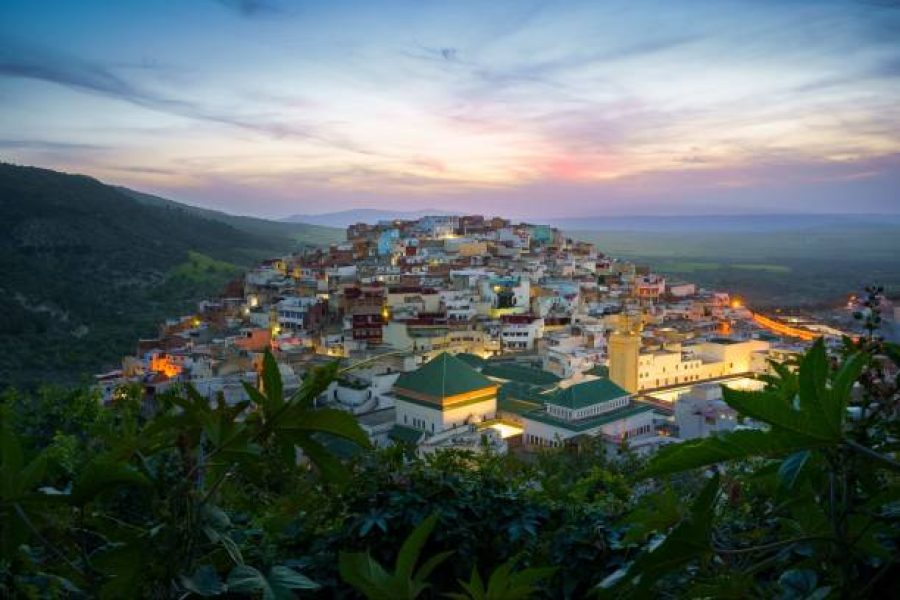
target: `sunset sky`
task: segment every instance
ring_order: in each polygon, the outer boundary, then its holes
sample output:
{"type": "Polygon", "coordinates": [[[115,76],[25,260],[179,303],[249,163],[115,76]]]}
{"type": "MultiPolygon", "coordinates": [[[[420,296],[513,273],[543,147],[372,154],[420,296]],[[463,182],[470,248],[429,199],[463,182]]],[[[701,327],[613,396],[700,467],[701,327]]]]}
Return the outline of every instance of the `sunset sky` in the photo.
{"type": "Polygon", "coordinates": [[[177,200],[239,213],[274,217],[363,207],[473,211],[531,218],[644,214],[730,214],[784,212],[900,212],[900,1],[605,2],[449,1],[370,2],[263,0],[165,2],[56,1],[0,3],[0,156],[5,161],[84,173],[177,200]]]}

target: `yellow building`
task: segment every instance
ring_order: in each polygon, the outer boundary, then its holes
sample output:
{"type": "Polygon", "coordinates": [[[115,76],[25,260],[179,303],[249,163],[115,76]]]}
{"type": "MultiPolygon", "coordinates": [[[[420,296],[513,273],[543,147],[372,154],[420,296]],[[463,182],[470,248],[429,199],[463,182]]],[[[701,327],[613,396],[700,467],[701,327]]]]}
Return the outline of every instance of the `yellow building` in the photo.
{"type": "Polygon", "coordinates": [[[640,316],[620,315],[613,331],[608,339],[609,377],[615,384],[630,393],[639,391],[638,366],[641,344],[640,327],[640,316]]]}

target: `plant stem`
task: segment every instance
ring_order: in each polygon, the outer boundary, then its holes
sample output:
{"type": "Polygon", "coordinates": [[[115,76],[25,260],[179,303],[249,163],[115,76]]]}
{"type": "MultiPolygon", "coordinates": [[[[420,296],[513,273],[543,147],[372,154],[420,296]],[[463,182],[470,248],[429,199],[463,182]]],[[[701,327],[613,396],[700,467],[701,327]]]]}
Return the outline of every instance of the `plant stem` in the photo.
{"type": "Polygon", "coordinates": [[[766,544],[743,548],[724,548],[713,544],[713,551],[720,554],[740,554],[765,551],[779,548],[785,546],[808,541],[831,541],[831,538],[819,536],[803,536],[805,537],[792,538],[787,540],[783,540],[766,544]]]}
{"type": "Polygon", "coordinates": [[[857,452],[880,462],[893,470],[900,472],[900,463],[893,459],[856,442],[847,438],[843,443],[845,446],[857,452]]]}

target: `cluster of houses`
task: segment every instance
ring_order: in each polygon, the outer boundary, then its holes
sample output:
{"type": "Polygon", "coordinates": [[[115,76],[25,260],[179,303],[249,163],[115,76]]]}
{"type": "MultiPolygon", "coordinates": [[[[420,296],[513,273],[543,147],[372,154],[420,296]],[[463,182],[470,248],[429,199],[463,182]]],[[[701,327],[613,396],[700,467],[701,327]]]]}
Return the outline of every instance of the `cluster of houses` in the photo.
{"type": "Polygon", "coordinates": [[[345,368],[317,402],[351,412],[376,445],[408,444],[422,454],[450,447],[497,451],[573,445],[589,439],[602,441],[612,455],[626,447],[639,452],[739,426],[732,411],[721,400],[721,386],[757,387],[756,375],[802,350],[796,339],[771,334],[739,300],[656,274],[635,264],[605,256],[591,244],[567,238],[555,228],[479,216],[434,216],[349,226],[345,243],[272,259],[249,271],[220,298],[200,303],[197,313],[161,324],[158,338],[139,340],[135,354],[123,359],[122,368],[96,377],[105,401],[114,402],[123,385],[139,385],[147,401],[177,386],[191,384],[203,395],[236,403],[245,398],[244,382],[257,386],[263,353],[269,349],[277,359],[286,390],[297,389],[308,371],[339,359],[345,368]]]}

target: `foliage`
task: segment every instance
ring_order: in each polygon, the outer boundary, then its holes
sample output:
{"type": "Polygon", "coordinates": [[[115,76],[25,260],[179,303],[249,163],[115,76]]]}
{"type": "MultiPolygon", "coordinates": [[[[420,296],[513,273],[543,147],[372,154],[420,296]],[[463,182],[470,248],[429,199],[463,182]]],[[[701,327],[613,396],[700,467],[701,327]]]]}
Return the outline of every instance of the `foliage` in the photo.
{"type": "MultiPolygon", "coordinates": [[[[37,589],[46,595],[57,583],[90,596],[113,597],[133,596],[138,589],[146,597],[163,597],[185,591],[206,597],[222,593],[259,593],[265,598],[289,598],[293,591],[318,587],[287,561],[262,554],[246,543],[254,535],[246,522],[218,505],[232,493],[245,493],[242,474],[257,474],[267,461],[280,461],[293,470],[296,482],[309,477],[309,472],[296,467],[296,451],[300,451],[325,478],[347,476],[344,466],[326,450],[328,441],[338,437],[367,448],[368,440],[349,413],[313,408],[313,399],[324,391],[334,374],[333,366],[309,374],[296,394],[286,398],[275,359],[267,351],[262,374],[263,391],[248,386],[251,401],[229,406],[220,397],[211,402],[189,387],[182,394],[163,398],[154,416],[145,420],[134,401],[126,398],[99,412],[84,410],[85,428],[93,437],[74,440],[85,456],[74,468],[51,463],[56,435],[51,430],[67,423],[60,413],[36,417],[21,409],[22,398],[8,394],[2,407],[0,522],[3,528],[2,558],[7,568],[2,590],[24,594],[37,589]],[[29,457],[13,425],[38,444],[29,457]]],[[[74,395],[72,406],[79,406],[83,396],[74,395]]]]}
{"type": "Polygon", "coordinates": [[[762,428],[737,431],[662,449],[643,470],[642,477],[659,477],[705,466],[715,472],[687,515],[673,527],[650,508],[638,508],[629,519],[639,525],[642,536],[656,529],[663,543],[643,549],[629,567],[608,580],[602,589],[607,595],[643,597],[662,590],[658,583],[691,596],[727,596],[743,588],[739,595],[792,598],[863,597],[896,587],[898,576],[900,464],[896,459],[899,437],[897,380],[887,376],[900,367],[897,348],[875,336],[877,290],[869,290],[868,334],[857,341],[846,339],[841,354],[830,357],[821,339],[800,360],[797,371],[779,365],[764,391],[750,392],[722,388],[725,402],[762,428]]]}
{"type": "Polygon", "coordinates": [[[608,462],[601,443],[518,456],[447,451],[419,458],[400,448],[372,449],[350,414],[315,407],[313,401],[337,375],[335,366],[312,371],[295,394],[287,394],[272,355],[265,355],[259,385],[245,388],[250,401],[235,405],[203,397],[189,387],[147,405],[136,388],[105,407],[91,393],[48,388],[32,394],[7,393],[0,397],[0,595],[34,597],[109,597],[250,596],[277,599],[309,594],[333,597],[574,598],[597,590],[603,597],[754,597],[767,598],[886,597],[897,588],[900,503],[898,372],[900,348],[878,338],[877,289],[860,312],[868,334],[832,350],[816,343],[797,364],[773,365],[762,392],[723,391],[725,400],[743,416],[745,427],[716,437],[668,446],[648,461],[631,456],[608,462]]]}
{"type": "Polygon", "coordinates": [[[460,582],[465,593],[452,593],[447,596],[457,600],[516,600],[533,597],[536,591],[534,586],[537,582],[550,576],[555,572],[556,568],[535,568],[513,571],[513,561],[507,561],[496,569],[491,575],[486,586],[480,576],[477,567],[473,567],[471,576],[468,582],[460,582]]]}
{"type": "Polygon", "coordinates": [[[393,572],[388,572],[367,553],[341,553],[339,559],[339,567],[342,578],[371,600],[414,600],[430,586],[427,581],[432,571],[451,555],[452,551],[441,552],[424,561],[422,565],[416,568],[419,556],[427,539],[437,522],[437,515],[432,515],[421,522],[404,542],[399,551],[393,572]]]}

